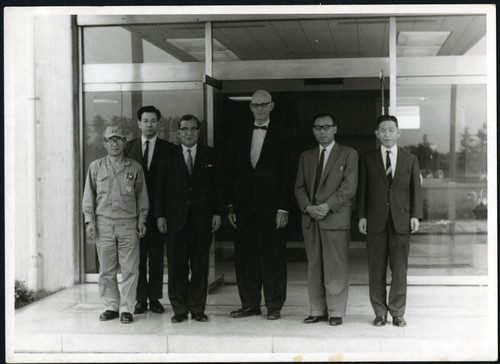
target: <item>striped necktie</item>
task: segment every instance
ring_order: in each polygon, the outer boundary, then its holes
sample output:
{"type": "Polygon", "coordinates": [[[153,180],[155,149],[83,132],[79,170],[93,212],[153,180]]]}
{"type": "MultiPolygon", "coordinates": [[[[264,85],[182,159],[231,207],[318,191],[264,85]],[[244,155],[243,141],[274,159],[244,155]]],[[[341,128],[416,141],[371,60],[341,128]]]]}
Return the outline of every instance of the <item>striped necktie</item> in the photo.
{"type": "Polygon", "coordinates": [[[142,157],[142,163],[143,169],[145,174],[147,174],[148,170],[149,144],[151,142],[147,141],[145,143],[146,145],[144,153],[142,157]]]}
{"type": "Polygon", "coordinates": [[[392,168],[391,164],[390,155],[391,151],[387,150],[389,151],[386,151],[386,174],[389,184],[390,185],[391,185],[393,180],[392,173],[392,168]]]}

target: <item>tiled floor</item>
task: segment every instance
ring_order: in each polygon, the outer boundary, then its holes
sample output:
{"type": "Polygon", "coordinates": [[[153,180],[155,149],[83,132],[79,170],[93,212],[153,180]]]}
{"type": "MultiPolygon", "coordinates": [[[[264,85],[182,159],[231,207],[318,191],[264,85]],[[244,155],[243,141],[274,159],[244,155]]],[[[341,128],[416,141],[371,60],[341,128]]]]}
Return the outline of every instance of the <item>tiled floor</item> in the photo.
{"type": "Polygon", "coordinates": [[[206,324],[190,320],[179,324],[171,324],[172,310],[165,297],[162,301],[167,309],[164,314],[147,313],[135,316],[134,324],[124,325],[117,320],[102,322],[97,319],[103,309],[99,300],[97,284],[77,285],[15,312],[15,322],[7,350],[13,361],[44,362],[71,361],[211,361],[215,360],[246,361],[264,360],[299,361],[376,360],[383,358],[394,360],[458,360],[496,359],[497,349],[497,321],[492,319],[488,305],[488,287],[470,286],[466,287],[448,286],[410,286],[408,290],[407,327],[399,328],[389,325],[380,328],[370,325],[373,316],[368,297],[368,287],[364,285],[350,285],[347,314],[341,327],[332,327],[323,322],[306,326],[301,322],[308,314],[307,287],[302,280],[288,285],[288,296],[280,321],[267,321],[264,316],[235,319],[228,317],[229,312],[240,305],[236,285],[224,285],[208,296],[207,313],[210,319],[206,324]]]}

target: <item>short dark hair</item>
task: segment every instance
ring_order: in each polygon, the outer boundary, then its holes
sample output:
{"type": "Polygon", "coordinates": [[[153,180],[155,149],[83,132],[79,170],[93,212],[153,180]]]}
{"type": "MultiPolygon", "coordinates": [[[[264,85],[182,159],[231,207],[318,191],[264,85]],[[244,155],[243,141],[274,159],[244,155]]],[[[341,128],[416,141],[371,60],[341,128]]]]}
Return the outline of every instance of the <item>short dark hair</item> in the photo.
{"type": "Polygon", "coordinates": [[[181,122],[185,120],[195,120],[197,123],[197,127],[200,127],[200,120],[195,116],[191,114],[186,114],[181,116],[177,124],[179,129],[180,129],[181,125],[181,122]]]}
{"type": "Polygon", "coordinates": [[[338,125],[337,124],[336,122],[336,118],[333,114],[329,113],[321,113],[316,115],[315,115],[312,120],[312,125],[314,126],[315,121],[319,118],[326,117],[330,117],[332,120],[334,126],[338,125]]]}
{"type": "Polygon", "coordinates": [[[380,124],[381,123],[385,121],[391,121],[395,122],[396,125],[399,129],[398,122],[398,121],[396,117],[391,115],[385,114],[380,116],[379,116],[376,121],[376,123],[377,129],[380,124]]]}
{"type": "Polygon", "coordinates": [[[139,121],[141,120],[142,116],[142,114],[147,112],[151,113],[155,113],[159,122],[160,118],[161,118],[161,112],[153,106],[151,105],[147,105],[149,106],[142,106],[137,112],[137,117],[139,121]]]}

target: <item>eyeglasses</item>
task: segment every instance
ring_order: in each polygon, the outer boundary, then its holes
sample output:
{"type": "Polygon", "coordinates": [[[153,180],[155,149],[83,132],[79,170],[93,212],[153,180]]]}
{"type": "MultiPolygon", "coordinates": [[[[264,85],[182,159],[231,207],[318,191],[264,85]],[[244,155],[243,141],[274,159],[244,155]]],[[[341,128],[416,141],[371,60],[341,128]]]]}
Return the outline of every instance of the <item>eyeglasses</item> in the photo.
{"type": "Polygon", "coordinates": [[[321,130],[325,131],[329,131],[332,128],[336,126],[334,125],[319,125],[317,126],[313,126],[313,128],[316,132],[320,132],[321,130]]]}
{"type": "Polygon", "coordinates": [[[111,137],[109,138],[105,138],[105,142],[109,143],[110,144],[121,142],[123,142],[123,138],[117,137],[111,137]]]}
{"type": "Polygon", "coordinates": [[[272,101],[265,103],[250,103],[250,106],[254,108],[264,108],[268,106],[272,101]]]}
{"type": "Polygon", "coordinates": [[[178,129],[184,134],[188,134],[190,132],[194,133],[195,131],[200,130],[198,129],[200,128],[196,127],[187,128],[189,127],[185,127],[178,129]]]}

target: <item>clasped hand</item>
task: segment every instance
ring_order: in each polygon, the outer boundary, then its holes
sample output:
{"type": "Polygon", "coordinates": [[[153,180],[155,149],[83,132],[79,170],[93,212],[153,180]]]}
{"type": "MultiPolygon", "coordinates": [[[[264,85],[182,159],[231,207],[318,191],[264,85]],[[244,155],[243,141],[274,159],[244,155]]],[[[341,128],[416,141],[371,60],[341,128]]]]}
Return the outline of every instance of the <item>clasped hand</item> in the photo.
{"type": "Polygon", "coordinates": [[[310,205],[306,207],[306,213],[310,215],[313,219],[317,220],[321,220],[327,215],[329,210],[330,210],[328,205],[325,203],[323,203],[319,205],[310,205]]]}

